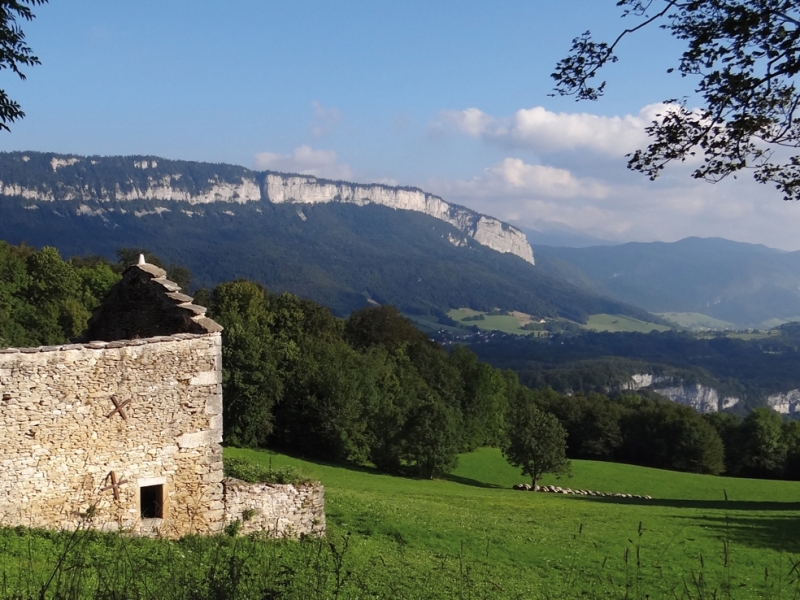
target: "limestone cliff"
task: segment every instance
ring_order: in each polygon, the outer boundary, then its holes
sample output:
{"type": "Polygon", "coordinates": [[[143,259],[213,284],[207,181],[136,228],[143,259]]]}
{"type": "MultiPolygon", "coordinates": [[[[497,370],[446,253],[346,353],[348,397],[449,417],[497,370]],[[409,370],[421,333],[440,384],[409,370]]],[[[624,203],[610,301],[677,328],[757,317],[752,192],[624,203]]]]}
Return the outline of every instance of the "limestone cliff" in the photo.
{"type": "MultiPolygon", "coordinates": [[[[716,412],[734,407],[739,403],[739,399],[734,397],[721,397],[716,389],[698,383],[690,384],[679,381],[675,382],[668,377],[664,377],[648,373],[631,374],[631,380],[621,386],[621,390],[633,391],[644,389],[648,389],[668,398],[674,402],[689,406],[701,413],[716,412]],[[668,384],[672,381],[672,385],[668,384]]],[[[798,401],[800,401],[800,391],[798,391],[798,401]]]]}
{"type": "Polygon", "coordinates": [[[786,392],[771,395],[766,398],[766,404],[775,411],[784,414],[793,414],[800,413],[800,389],[795,389],[786,392]]]}
{"type": "MultiPolygon", "coordinates": [[[[176,161],[147,156],[113,157],[86,157],[30,152],[0,153],[0,196],[20,197],[35,202],[79,201],[87,203],[84,214],[95,214],[98,208],[90,203],[122,203],[131,201],[184,202],[189,204],[270,202],[279,203],[300,203],[341,202],[359,205],[376,204],[395,209],[420,212],[453,225],[466,237],[462,240],[451,237],[450,242],[460,247],[468,237],[482,245],[502,253],[511,253],[534,265],[532,249],[523,232],[499,220],[447,202],[441,198],[418,189],[323,180],[309,176],[253,171],[233,165],[176,161]]],[[[141,217],[170,210],[162,206],[141,212],[141,217]]]]}
{"type": "Polygon", "coordinates": [[[719,393],[714,389],[697,383],[695,384],[687,384],[654,389],[655,392],[664,396],[677,403],[690,406],[701,413],[709,413],[731,408],[739,403],[739,399],[732,397],[720,397],[719,393]]]}
{"type": "Polygon", "coordinates": [[[396,209],[421,212],[451,224],[479,243],[499,252],[515,254],[534,265],[533,251],[523,232],[492,217],[480,214],[466,208],[448,203],[439,197],[415,188],[391,187],[377,184],[365,185],[335,181],[319,180],[315,177],[274,173],[267,173],[264,178],[262,191],[264,198],[274,203],[290,202],[311,204],[325,202],[341,202],[359,205],[376,204],[396,209]]]}

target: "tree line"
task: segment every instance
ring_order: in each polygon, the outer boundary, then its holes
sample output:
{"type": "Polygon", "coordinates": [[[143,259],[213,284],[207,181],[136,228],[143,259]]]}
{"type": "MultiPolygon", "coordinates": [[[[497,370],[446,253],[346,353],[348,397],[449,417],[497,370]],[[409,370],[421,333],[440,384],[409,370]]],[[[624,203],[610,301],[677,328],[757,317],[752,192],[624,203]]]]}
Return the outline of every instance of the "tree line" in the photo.
{"type": "MultiPolygon", "coordinates": [[[[521,383],[514,371],[491,367],[465,346],[446,351],[429,339],[391,305],[374,306],[355,311],[342,320],[317,303],[287,293],[275,294],[250,280],[236,280],[196,293],[196,298],[223,327],[224,440],[231,445],[275,448],[325,460],[369,464],[385,472],[433,478],[454,468],[458,454],[483,446],[501,447],[509,461],[535,480],[545,472],[567,472],[569,458],[617,461],[691,472],[800,479],[800,422],[783,422],[781,416],[767,409],[755,410],[744,419],[728,414],[706,415],[647,393],[627,394],[614,398],[598,393],[564,395],[545,387],[535,390],[521,383]]],[[[92,312],[126,266],[135,262],[141,249],[120,249],[116,264],[95,256],[63,260],[54,248],[35,249],[0,243],[0,337],[3,345],[31,346],[63,343],[79,335],[92,312]]],[[[170,276],[188,286],[190,272],[176,265],[167,266],[170,276]]],[[[161,264],[157,257],[147,254],[148,263],[161,264]]]]}

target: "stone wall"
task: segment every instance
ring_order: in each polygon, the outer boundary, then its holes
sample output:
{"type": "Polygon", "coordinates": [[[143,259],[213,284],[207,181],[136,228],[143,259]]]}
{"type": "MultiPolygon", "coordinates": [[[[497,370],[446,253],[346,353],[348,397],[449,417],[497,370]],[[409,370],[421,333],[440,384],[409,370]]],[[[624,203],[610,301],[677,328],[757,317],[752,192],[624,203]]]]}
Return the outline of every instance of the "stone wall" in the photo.
{"type": "Polygon", "coordinates": [[[225,517],[226,525],[238,520],[242,523],[241,533],[264,532],[273,537],[299,537],[305,535],[321,536],[325,534],[324,489],[319,483],[312,483],[297,485],[259,484],[249,484],[233,478],[226,478],[223,483],[224,487],[225,517]]]}
{"type": "Polygon", "coordinates": [[[221,349],[220,333],[184,334],[138,340],[93,343],[55,347],[0,350],[0,520],[1,524],[73,529],[91,517],[91,525],[106,530],[124,529],[139,533],[175,537],[189,533],[214,533],[223,527],[221,349]],[[142,503],[155,506],[152,518],[142,518],[142,503]],[[139,488],[149,487],[150,496],[144,497],[139,488]]]}

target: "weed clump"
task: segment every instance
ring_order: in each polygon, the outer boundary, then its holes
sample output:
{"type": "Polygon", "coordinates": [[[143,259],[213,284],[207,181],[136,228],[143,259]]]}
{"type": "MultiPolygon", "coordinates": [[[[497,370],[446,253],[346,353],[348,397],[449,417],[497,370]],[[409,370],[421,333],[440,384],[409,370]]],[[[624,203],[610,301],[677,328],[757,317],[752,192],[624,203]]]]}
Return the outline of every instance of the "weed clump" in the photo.
{"type": "Polygon", "coordinates": [[[223,469],[225,476],[235,478],[250,483],[289,484],[298,485],[308,483],[310,479],[301,474],[295,467],[286,466],[274,469],[271,463],[267,467],[243,458],[225,457],[223,469]]]}

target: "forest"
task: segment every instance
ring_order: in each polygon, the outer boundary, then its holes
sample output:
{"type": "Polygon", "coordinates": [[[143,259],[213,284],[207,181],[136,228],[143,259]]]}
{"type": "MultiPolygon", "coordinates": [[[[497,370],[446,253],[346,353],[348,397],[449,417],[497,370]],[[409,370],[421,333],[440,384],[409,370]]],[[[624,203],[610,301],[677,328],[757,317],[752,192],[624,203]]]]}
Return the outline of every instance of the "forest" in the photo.
{"type": "Polygon", "coordinates": [[[751,409],[762,406],[765,396],[800,388],[800,324],[787,323],[766,334],[747,339],[740,339],[724,334],[699,334],[683,331],[654,332],[649,334],[633,333],[601,333],[563,334],[536,340],[515,336],[470,346],[481,358],[497,367],[513,369],[524,383],[533,387],[550,386],[561,392],[602,392],[610,388],[618,389],[630,380],[633,373],[650,373],[661,378],[708,385],[724,395],[742,399],[739,410],[743,417],[751,409]]]}
{"type": "MultiPolygon", "coordinates": [[[[596,393],[563,395],[546,386],[533,389],[523,384],[513,370],[492,367],[463,345],[447,351],[430,340],[393,306],[372,306],[353,312],[344,320],[320,304],[286,293],[272,293],[256,282],[240,279],[197,291],[195,301],[208,307],[210,316],[223,325],[224,440],[230,446],[273,448],[312,459],[372,466],[386,472],[431,479],[453,470],[459,454],[483,446],[498,446],[508,454],[527,417],[544,422],[540,414],[555,416],[550,422],[567,458],[616,461],[689,472],[800,479],[800,422],[784,422],[779,414],[760,408],[743,418],[727,414],[704,415],[651,394],[623,394],[613,397],[596,393]]],[[[36,249],[0,243],[0,335],[2,346],[55,345],[78,337],[94,308],[138,254],[138,249],[120,249],[116,264],[97,257],[75,257],[64,261],[55,248],[36,249]]],[[[170,275],[186,286],[190,280],[189,270],[174,264],[166,267],[170,275]]],[[[148,254],[148,262],[159,263],[158,258],[148,254]]]]}

